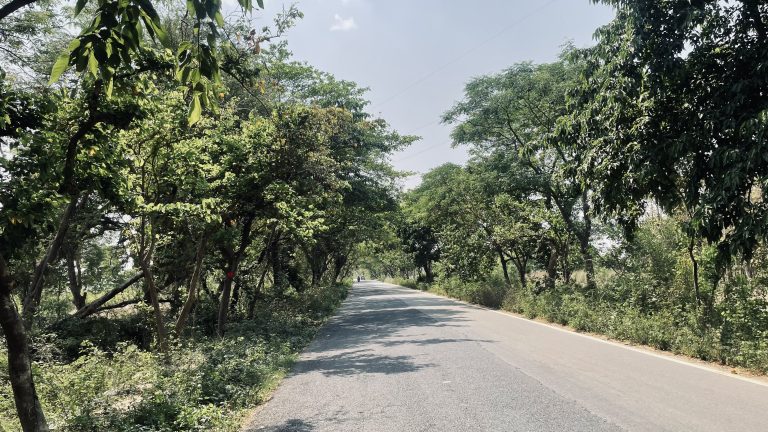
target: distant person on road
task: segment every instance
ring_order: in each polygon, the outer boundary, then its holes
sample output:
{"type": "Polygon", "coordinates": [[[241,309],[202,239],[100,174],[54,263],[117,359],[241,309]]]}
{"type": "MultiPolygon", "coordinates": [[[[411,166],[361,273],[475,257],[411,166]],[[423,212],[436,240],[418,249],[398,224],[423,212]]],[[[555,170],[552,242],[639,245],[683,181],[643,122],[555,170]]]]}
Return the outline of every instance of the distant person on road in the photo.
{"type": "Polygon", "coordinates": [[[361,276],[358,275],[357,280],[358,284],[361,280],[361,276]]]}

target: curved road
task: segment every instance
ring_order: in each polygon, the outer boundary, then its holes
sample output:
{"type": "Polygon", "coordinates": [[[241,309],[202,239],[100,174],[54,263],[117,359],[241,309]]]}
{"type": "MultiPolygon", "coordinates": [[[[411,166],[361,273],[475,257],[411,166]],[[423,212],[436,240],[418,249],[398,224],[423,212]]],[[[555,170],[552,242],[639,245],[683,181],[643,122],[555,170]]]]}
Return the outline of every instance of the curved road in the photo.
{"type": "Polygon", "coordinates": [[[320,332],[273,396],[253,417],[247,431],[566,431],[715,431],[768,432],[768,387],[762,382],[727,375],[717,370],[567,331],[558,328],[393,285],[372,281],[356,284],[339,312],[320,332]]]}

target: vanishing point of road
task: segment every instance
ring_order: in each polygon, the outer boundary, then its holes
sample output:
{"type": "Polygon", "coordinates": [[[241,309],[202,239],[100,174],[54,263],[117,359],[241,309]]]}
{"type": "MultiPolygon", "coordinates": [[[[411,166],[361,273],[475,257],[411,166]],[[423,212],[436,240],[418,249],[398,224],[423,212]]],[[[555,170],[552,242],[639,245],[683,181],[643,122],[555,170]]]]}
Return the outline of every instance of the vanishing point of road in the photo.
{"type": "Polygon", "coordinates": [[[731,376],[713,368],[594,338],[514,316],[375,281],[357,283],[335,317],[324,326],[270,400],[256,412],[246,431],[406,432],[411,431],[713,431],[768,432],[768,385],[760,381],[731,376]]]}

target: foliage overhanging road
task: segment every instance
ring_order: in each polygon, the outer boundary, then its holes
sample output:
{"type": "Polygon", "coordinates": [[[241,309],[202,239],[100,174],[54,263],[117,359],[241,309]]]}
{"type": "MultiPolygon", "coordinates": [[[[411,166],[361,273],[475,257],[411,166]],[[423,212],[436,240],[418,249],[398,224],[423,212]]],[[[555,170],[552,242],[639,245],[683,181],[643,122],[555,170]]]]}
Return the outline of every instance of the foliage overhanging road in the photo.
{"type": "Polygon", "coordinates": [[[270,401],[257,413],[247,431],[617,431],[768,431],[768,386],[662,356],[625,347],[511,316],[380,282],[357,283],[338,315],[324,328],[270,401]]]}

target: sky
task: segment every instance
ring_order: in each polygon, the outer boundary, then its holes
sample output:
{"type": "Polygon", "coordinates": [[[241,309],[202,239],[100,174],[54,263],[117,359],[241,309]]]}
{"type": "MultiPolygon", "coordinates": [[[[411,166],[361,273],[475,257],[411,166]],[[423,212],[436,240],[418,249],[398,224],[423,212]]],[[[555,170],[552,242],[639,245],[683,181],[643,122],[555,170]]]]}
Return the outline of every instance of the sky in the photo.
{"type": "MultiPolygon", "coordinates": [[[[613,9],[586,0],[303,0],[295,3],[305,16],[285,37],[296,60],[304,61],[341,79],[353,81],[369,89],[369,112],[384,119],[398,132],[423,138],[391,158],[395,168],[414,173],[404,183],[405,189],[418,185],[421,173],[447,162],[464,163],[468,157],[465,148],[451,148],[451,126],[440,123],[440,116],[462,97],[465,83],[475,77],[500,71],[516,62],[529,61],[538,63],[556,60],[562,46],[571,40],[577,47],[592,46],[594,30],[612,20],[613,9]]],[[[279,0],[267,0],[265,11],[254,16],[255,28],[268,24],[269,16],[293,3],[279,0]]]]}

